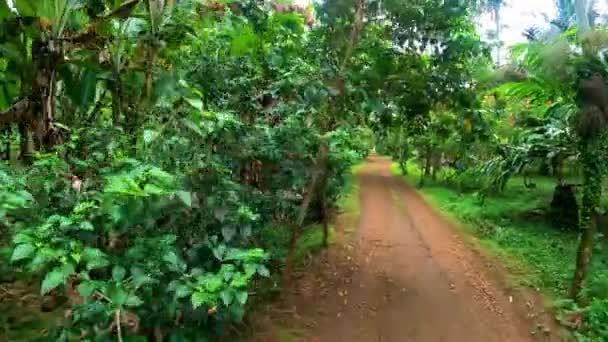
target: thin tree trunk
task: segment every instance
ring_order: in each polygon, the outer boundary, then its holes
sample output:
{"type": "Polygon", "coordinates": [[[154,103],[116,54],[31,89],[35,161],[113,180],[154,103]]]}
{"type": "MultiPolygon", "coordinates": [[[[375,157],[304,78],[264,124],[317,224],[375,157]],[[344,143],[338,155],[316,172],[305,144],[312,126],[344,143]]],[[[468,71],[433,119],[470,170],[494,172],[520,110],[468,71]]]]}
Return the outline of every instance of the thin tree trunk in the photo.
{"type": "Polygon", "coordinates": [[[340,68],[342,72],[349,62],[352,56],[361,32],[363,28],[364,21],[365,1],[363,0],[357,0],[355,7],[355,12],[353,20],[353,25],[351,31],[349,44],[347,45],[345,53],[340,68]]]}
{"type": "Polygon", "coordinates": [[[435,151],[431,154],[432,156],[432,176],[431,176],[433,181],[436,181],[438,173],[441,169],[441,164],[442,154],[435,151]]]}
{"type": "Polygon", "coordinates": [[[10,127],[2,131],[2,135],[0,135],[1,137],[5,139],[3,143],[5,147],[6,151],[5,155],[2,158],[2,160],[10,161],[11,159],[11,148],[10,131],[10,127]]]}
{"type": "Polygon", "coordinates": [[[26,122],[22,122],[18,125],[20,137],[20,156],[22,161],[27,164],[31,163],[34,152],[33,146],[32,135],[32,130],[30,126],[26,122]]]}
{"type": "Polygon", "coordinates": [[[156,60],[157,56],[156,50],[151,46],[149,46],[146,57],[146,67],[144,81],[144,101],[146,105],[149,105],[151,100],[152,95],[153,75],[153,67],[156,60]]]}
{"type": "Polygon", "coordinates": [[[495,14],[496,34],[497,41],[496,54],[496,62],[497,66],[501,66],[501,16],[500,12],[501,8],[501,5],[497,5],[495,9],[494,16],[495,14]]]}
{"type": "MultiPolygon", "coordinates": [[[[596,233],[596,223],[594,219],[599,209],[602,191],[603,173],[602,165],[597,158],[601,158],[598,153],[599,147],[592,143],[587,143],[583,150],[581,156],[583,168],[583,194],[580,217],[580,226],[583,231],[580,240],[577,255],[576,268],[570,294],[573,299],[577,299],[583,287],[588,271],[591,260],[594,240],[596,233]]],[[[603,138],[601,136],[598,140],[603,138]]]]}
{"type": "Polygon", "coordinates": [[[555,178],[558,185],[562,185],[563,183],[563,171],[562,173],[563,167],[563,160],[559,157],[557,157],[552,160],[552,171],[553,175],[555,178]]]}
{"type": "Polygon", "coordinates": [[[587,32],[591,29],[587,9],[587,0],[575,0],[575,10],[577,22],[577,28],[579,34],[583,34],[587,32]]]}
{"type": "Polygon", "coordinates": [[[292,227],[291,235],[288,247],[288,252],[287,252],[285,269],[283,275],[283,284],[284,288],[289,288],[291,285],[291,277],[293,272],[295,252],[296,246],[301,234],[301,228],[297,224],[292,227]]]}
{"type": "Polygon", "coordinates": [[[321,205],[321,215],[323,230],[323,247],[326,248],[329,246],[329,211],[326,193],[328,170],[325,170],[322,175],[322,179],[320,182],[319,190],[319,194],[321,205]]]}
{"type": "MultiPolygon", "coordinates": [[[[599,137],[591,138],[580,145],[580,157],[583,175],[583,197],[581,205],[580,218],[580,229],[583,230],[580,239],[577,254],[576,267],[570,293],[571,298],[578,299],[586,278],[591,260],[594,240],[596,232],[596,225],[594,218],[598,211],[601,199],[603,174],[602,156],[600,152],[605,135],[600,135],[599,137]]],[[[579,38],[591,29],[589,23],[589,19],[587,13],[587,0],[575,0],[575,11],[577,19],[577,27],[579,38]]],[[[590,50],[588,44],[583,44],[583,53],[590,54],[590,50]]]]}
{"type": "Polygon", "coordinates": [[[286,265],[283,277],[283,282],[285,287],[289,287],[291,284],[291,276],[293,269],[295,249],[299,238],[301,234],[307,213],[311,203],[316,194],[316,192],[319,187],[318,185],[325,172],[327,159],[329,152],[329,147],[327,141],[322,141],[317,154],[317,157],[314,163],[310,182],[307,187],[303,200],[298,210],[297,218],[292,230],[289,247],[286,260],[286,265]]]}
{"type": "Polygon", "coordinates": [[[430,176],[432,164],[432,148],[429,146],[427,149],[425,157],[425,161],[424,176],[426,177],[430,176]]]}
{"type": "Polygon", "coordinates": [[[112,67],[112,82],[111,86],[112,106],[112,116],[113,126],[115,127],[119,125],[121,113],[122,105],[122,87],[119,68],[115,61],[112,67]]]}

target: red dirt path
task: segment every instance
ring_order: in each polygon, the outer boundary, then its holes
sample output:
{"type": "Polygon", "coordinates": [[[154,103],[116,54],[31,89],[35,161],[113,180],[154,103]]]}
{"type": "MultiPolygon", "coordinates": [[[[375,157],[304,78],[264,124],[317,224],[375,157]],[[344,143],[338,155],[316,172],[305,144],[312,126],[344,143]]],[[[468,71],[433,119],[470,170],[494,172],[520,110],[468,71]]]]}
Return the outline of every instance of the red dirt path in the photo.
{"type": "Polygon", "coordinates": [[[302,327],[300,340],[314,342],[427,342],[555,341],[559,340],[549,317],[542,309],[537,297],[528,291],[505,293],[500,267],[494,267],[485,257],[465,243],[450,224],[439,215],[411,188],[390,174],[390,161],[380,158],[371,158],[359,174],[361,216],[359,220],[359,228],[354,237],[340,242],[340,252],[331,251],[317,270],[309,270],[298,283],[297,294],[292,300],[291,307],[298,326],[302,327]]]}

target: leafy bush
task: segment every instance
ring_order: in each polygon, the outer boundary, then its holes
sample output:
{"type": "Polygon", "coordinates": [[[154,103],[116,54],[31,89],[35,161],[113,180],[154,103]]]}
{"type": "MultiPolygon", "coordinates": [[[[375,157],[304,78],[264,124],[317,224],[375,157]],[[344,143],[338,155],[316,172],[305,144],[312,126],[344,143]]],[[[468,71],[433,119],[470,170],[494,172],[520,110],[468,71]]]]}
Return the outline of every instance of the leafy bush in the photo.
{"type": "MultiPolygon", "coordinates": [[[[213,331],[215,322],[242,319],[249,285],[256,275],[268,277],[269,271],[264,265],[268,255],[259,248],[246,249],[229,247],[215,235],[201,235],[178,241],[186,235],[179,229],[193,210],[192,193],[183,187],[183,179],[151,165],[131,159],[115,159],[107,173],[102,171],[98,177],[103,180],[93,184],[86,181],[76,190],[74,180],[57,179],[55,175],[69,170],[57,155],[42,156],[35,164],[36,168],[24,177],[28,181],[24,182],[3,174],[5,181],[2,196],[9,199],[3,202],[3,209],[15,233],[11,262],[42,277],[40,293],[45,294],[61,289],[67,293],[73,307],[70,326],[58,333],[65,338],[95,331],[98,336],[113,334],[120,324],[132,336],[144,336],[155,328],[170,336],[200,336],[200,324],[213,331]]],[[[251,216],[243,211],[237,213],[241,224],[246,225],[251,216]]]]}

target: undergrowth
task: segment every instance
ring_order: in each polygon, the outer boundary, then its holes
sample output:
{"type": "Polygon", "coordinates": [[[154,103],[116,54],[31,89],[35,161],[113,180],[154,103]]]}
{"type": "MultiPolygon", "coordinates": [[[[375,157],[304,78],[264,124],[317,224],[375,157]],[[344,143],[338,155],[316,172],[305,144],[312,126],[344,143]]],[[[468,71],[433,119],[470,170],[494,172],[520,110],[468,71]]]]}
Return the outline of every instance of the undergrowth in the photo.
{"type": "MultiPolygon", "coordinates": [[[[360,213],[359,185],[355,177],[364,164],[360,164],[352,167],[346,178],[346,182],[336,204],[336,209],[331,221],[329,241],[330,247],[340,243],[337,236],[343,234],[346,238],[357,230],[357,224],[360,213]],[[339,232],[337,227],[342,228],[339,232]]],[[[295,255],[296,266],[305,271],[310,260],[314,259],[323,248],[323,233],[321,225],[315,224],[306,228],[298,242],[295,255]]],[[[275,268],[283,268],[287,251],[285,247],[290,235],[285,234],[285,229],[273,229],[273,227],[268,227],[263,233],[264,241],[273,243],[267,248],[274,251],[271,255],[271,262],[275,268]]],[[[281,322],[277,326],[272,322],[270,334],[275,337],[276,341],[286,342],[302,340],[305,328],[297,326],[288,326],[281,322]]],[[[272,293],[272,289],[265,288],[266,300],[259,300],[262,305],[272,299],[267,296],[272,293]]]]}
{"type": "MultiPolygon", "coordinates": [[[[289,229],[285,229],[285,227],[267,226],[260,232],[262,243],[265,249],[272,251],[270,257],[275,269],[279,270],[284,266],[290,234],[289,229]]],[[[359,164],[352,167],[350,172],[346,177],[345,184],[338,199],[332,220],[335,221],[337,215],[344,214],[353,217],[358,217],[360,209],[359,206],[359,186],[355,176],[359,171],[363,164],[359,164]]],[[[314,224],[305,228],[302,235],[298,241],[296,246],[295,255],[296,264],[301,266],[306,263],[307,259],[314,256],[315,254],[323,249],[323,228],[321,224],[314,224]]],[[[329,245],[336,243],[336,230],[333,221],[330,225],[329,245]]],[[[346,233],[356,230],[356,226],[350,224],[344,228],[346,233]]]]}

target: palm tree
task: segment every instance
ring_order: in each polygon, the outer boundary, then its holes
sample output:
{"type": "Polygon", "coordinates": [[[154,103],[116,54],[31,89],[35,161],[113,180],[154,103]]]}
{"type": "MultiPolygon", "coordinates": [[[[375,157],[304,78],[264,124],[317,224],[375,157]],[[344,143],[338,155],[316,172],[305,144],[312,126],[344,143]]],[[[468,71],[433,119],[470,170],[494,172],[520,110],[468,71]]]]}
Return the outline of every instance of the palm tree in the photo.
{"type": "Polygon", "coordinates": [[[580,33],[586,32],[590,30],[590,23],[588,13],[588,0],[574,0],[574,6],[576,17],[577,28],[580,33]]]}
{"type": "Polygon", "coordinates": [[[506,3],[502,0],[487,0],[486,7],[489,11],[495,24],[496,38],[497,42],[496,49],[496,64],[499,65],[501,64],[501,46],[500,42],[501,34],[501,17],[500,13],[502,6],[506,3]]]}

